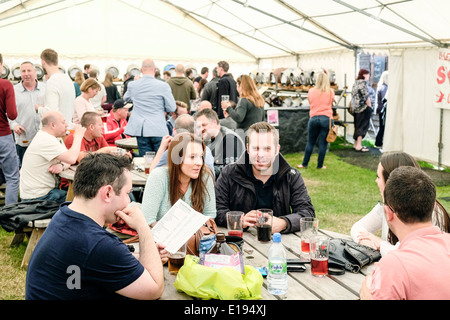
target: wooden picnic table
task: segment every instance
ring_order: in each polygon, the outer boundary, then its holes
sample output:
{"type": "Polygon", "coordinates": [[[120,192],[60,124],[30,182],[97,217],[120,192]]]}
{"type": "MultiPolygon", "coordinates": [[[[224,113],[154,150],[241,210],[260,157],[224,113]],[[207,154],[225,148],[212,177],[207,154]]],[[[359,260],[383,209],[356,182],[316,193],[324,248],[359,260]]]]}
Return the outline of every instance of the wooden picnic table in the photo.
{"type": "Polygon", "coordinates": [[[124,149],[129,150],[137,149],[138,147],[137,142],[137,138],[135,137],[130,137],[132,138],[120,139],[115,141],[115,144],[119,147],[124,149]]]}
{"type": "MultiPolygon", "coordinates": [[[[61,172],[59,175],[63,178],[67,179],[69,182],[69,188],[67,194],[66,201],[72,201],[73,199],[73,182],[77,166],[78,165],[73,165],[66,170],[61,172]]],[[[132,176],[132,182],[133,186],[145,186],[148,177],[145,173],[145,172],[133,169],[131,172],[132,176]]]]}
{"type": "MultiPolygon", "coordinates": [[[[306,264],[306,271],[302,272],[288,272],[288,292],[284,299],[289,300],[355,300],[359,299],[359,292],[366,275],[373,269],[373,264],[368,267],[363,268],[360,273],[356,274],[347,271],[342,275],[328,275],[322,278],[319,278],[312,275],[310,265],[306,264]]],[[[263,267],[268,265],[268,261],[267,254],[272,242],[266,243],[260,243],[257,239],[255,228],[250,228],[244,235],[243,258],[245,264],[255,267],[263,267]]],[[[167,266],[164,267],[165,281],[165,290],[163,296],[159,299],[166,300],[184,300],[193,298],[182,292],[178,292],[173,285],[177,276],[169,273],[167,266]]],[[[299,233],[282,234],[282,242],[286,249],[288,258],[299,258],[300,254],[301,242],[299,233]]],[[[262,300],[275,300],[281,298],[270,294],[267,290],[267,281],[265,278],[262,290],[262,300]]],[[[337,238],[352,239],[347,235],[324,230],[318,232],[331,238],[337,238]]],[[[227,234],[225,228],[220,228],[218,230],[227,234]]]]}

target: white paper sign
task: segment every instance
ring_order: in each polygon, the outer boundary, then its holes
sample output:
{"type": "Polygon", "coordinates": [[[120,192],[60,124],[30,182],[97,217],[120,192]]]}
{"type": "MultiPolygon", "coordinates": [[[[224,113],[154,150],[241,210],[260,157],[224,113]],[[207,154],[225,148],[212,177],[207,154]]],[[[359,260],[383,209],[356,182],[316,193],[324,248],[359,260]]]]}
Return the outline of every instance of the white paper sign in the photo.
{"type": "Polygon", "coordinates": [[[183,244],[187,242],[190,238],[201,226],[205,224],[209,217],[198,212],[193,209],[182,200],[180,198],[155,226],[152,230],[154,240],[158,243],[165,245],[167,251],[174,254],[183,244]]]}
{"type": "Polygon", "coordinates": [[[438,53],[436,72],[434,96],[434,106],[438,108],[450,109],[450,50],[446,49],[440,49],[438,53]]]}

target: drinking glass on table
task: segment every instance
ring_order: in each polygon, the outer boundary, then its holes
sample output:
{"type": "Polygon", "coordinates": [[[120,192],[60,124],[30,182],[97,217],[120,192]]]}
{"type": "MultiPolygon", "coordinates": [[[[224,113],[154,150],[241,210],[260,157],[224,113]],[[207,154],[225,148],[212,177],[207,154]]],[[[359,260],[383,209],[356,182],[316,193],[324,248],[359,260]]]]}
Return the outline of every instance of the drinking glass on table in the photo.
{"type": "Polygon", "coordinates": [[[318,231],[318,225],[319,221],[317,218],[309,217],[301,217],[300,220],[300,226],[301,248],[301,252],[304,254],[309,254],[310,248],[310,238],[311,238],[317,235],[318,231]]]}
{"type": "Polygon", "coordinates": [[[185,242],[178,250],[172,254],[169,254],[168,259],[168,264],[169,272],[172,274],[177,274],[179,270],[184,264],[186,253],[186,244],[185,242]]]}
{"type": "Polygon", "coordinates": [[[257,212],[257,223],[256,221],[257,233],[258,241],[262,242],[263,243],[272,241],[271,240],[272,231],[273,211],[270,209],[258,209],[257,212]]]}
{"type": "Polygon", "coordinates": [[[325,236],[317,236],[310,239],[310,245],[311,271],[312,275],[319,277],[325,277],[328,273],[328,268],[329,246],[329,238],[325,236]]]}
{"type": "Polygon", "coordinates": [[[237,236],[242,238],[243,236],[243,222],[244,212],[240,211],[231,211],[226,213],[228,235],[231,236],[237,236]]]}
{"type": "Polygon", "coordinates": [[[150,172],[150,168],[153,160],[155,156],[155,152],[151,151],[152,152],[146,152],[146,154],[144,156],[144,162],[145,174],[147,174],[147,176],[150,172]]]}

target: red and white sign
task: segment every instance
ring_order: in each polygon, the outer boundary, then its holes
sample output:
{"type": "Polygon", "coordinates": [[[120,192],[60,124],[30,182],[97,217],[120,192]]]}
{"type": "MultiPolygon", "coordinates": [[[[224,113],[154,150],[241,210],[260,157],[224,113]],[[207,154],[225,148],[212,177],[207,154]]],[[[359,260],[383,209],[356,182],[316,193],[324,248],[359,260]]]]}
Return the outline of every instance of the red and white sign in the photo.
{"type": "Polygon", "coordinates": [[[435,86],[434,106],[438,108],[450,109],[450,50],[441,49],[438,53],[438,58],[436,71],[435,86]]]}

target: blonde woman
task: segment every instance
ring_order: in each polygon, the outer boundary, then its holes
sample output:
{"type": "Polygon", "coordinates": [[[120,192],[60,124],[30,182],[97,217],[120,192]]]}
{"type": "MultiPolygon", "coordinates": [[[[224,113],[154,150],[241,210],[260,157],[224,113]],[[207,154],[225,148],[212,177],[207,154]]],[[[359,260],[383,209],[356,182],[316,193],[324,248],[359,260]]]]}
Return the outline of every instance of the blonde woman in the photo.
{"type": "Polygon", "coordinates": [[[103,83],[103,86],[104,84],[107,95],[106,105],[107,104],[111,104],[110,107],[112,107],[112,105],[116,100],[121,99],[120,93],[118,91],[117,87],[113,82],[113,76],[110,72],[106,72],[105,79],[103,83]]]}
{"type": "Polygon", "coordinates": [[[84,113],[89,111],[95,112],[95,108],[90,101],[90,99],[96,96],[98,92],[101,88],[98,82],[94,78],[89,78],[83,82],[80,89],[82,93],[80,96],[75,99],[74,107],[73,122],[75,124],[80,124],[81,119],[84,113]]]}
{"type": "Polygon", "coordinates": [[[244,75],[236,80],[237,88],[240,98],[235,109],[231,106],[230,102],[222,102],[222,107],[223,111],[228,113],[231,118],[237,123],[237,129],[242,129],[245,133],[251,125],[258,122],[264,121],[264,100],[257,90],[254,81],[250,76],[244,75]]]}
{"type": "Polygon", "coordinates": [[[326,138],[328,134],[331,119],[333,126],[332,113],[332,106],[335,95],[334,90],[330,88],[330,81],[326,73],[320,73],[318,76],[315,87],[309,90],[308,94],[308,98],[310,105],[310,119],[308,125],[308,140],[305,151],[303,162],[301,165],[297,165],[298,168],[307,168],[309,163],[310,158],[317,140],[319,138],[319,153],[317,167],[319,169],[326,169],[327,167],[323,165],[325,157],[327,146],[326,138]]]}

